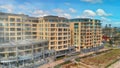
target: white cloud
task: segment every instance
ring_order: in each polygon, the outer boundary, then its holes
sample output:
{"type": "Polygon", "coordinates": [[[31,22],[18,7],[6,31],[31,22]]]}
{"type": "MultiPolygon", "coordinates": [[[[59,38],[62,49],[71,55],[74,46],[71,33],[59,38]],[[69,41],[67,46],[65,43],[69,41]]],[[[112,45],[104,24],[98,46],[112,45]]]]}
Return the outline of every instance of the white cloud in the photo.
{"type": "Polygon", "coordinates": [[[14,8],[13,5],[1,5],[0,8],[2,10],[4,10],[10,13],[12,13],[14,8]]]}
{"type": "Polygon", "coordinates": [[[47,16],[49,12],[41,10],[36,10],[32,12],[32,16],[40,17],[43,16],[47,16]]]}
{"type": "Polygon", "coordinates": [[[56,14],[61,17],[71,18],[71,15],[67,13],[59,13],[61,14],[56,14]]]}
{"type": "Polygon", "coordinates": [[[91,3],[102,3],[102,0],[82,0],[80,1],[91,3]]]}
{"type": "Polygon", "coordinates": [[[97,9],[96,12],[92,10],[87,9],[89,10],[84,10],[82,14],[80,16],[76,16],[77,18],[81,18],[82,16],[82,18],[89,17],[87,18],[98,16],[96,17],[100,17],[102,20],[106,21],[110,21],[111,20],[105,17],[110,16],[113,14],[107,13],[102,9],[97,9]]]}
{"type": "Polygon", "coordinates": [[[61,13],[65,11],[59,8],[56,9],[53,9],[53,11],[57,13],[61,13]]]}
{"type": "Polygon", "coordinates": [[[107,13],[102,9],[97,9],[96,13],[97,13],[98,16],[111,16],[113,14],[107,13]]]}
{"type": "Polygon", "coordinates": [[[96,13],[94,11],[90,10],[84,10],[81,16],[82,17],[92,17],[96,16],[96,13]]]}
{"type": "Polygon", "coordinates": [[[101,20],[105,22],[110,22],[112,20],[105,17],[101,17],[101,20]]]}
{"type": "Polygon", "coordinates": [[[72,8],[69,8],[69,11],[73,13],[76,13],[76,10],[72,8]]]}

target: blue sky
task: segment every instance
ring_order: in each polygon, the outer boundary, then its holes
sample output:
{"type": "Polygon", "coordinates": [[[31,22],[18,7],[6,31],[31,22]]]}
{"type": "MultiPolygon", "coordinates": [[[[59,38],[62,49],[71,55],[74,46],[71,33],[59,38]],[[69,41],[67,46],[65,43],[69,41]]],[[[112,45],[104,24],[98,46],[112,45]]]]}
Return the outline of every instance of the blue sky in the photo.
{"type": "Polygon", "coordinates": [[[61,16],[69,18],[82,18],[87,17],[91,18],[100,19],[102,21],[102,25],[108,24],[112,24],[113,28],[114,26],[119,27],[120,27],[119,24],[120,26],[120,19],[119,8],[120,10],[119,0],[0,0],[0,11],[3,12],[13,13],[26,14],[30,16],[34,16],[39,17],[49,15],[54,15],[61,16]]]}

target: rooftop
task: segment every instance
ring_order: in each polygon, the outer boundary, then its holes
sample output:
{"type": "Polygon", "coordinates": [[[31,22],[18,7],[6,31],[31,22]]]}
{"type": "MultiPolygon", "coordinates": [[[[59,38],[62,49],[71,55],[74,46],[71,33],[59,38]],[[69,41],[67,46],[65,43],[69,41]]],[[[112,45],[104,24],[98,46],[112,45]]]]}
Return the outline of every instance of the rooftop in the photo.
{"type": "Polygon", "coordinates": [[[101,21],[97,19],[85,18],[76,18],[68,20],[71,22],[90,22],[94,20],[95,21],[99,21],[99,22],[101,21]]]}

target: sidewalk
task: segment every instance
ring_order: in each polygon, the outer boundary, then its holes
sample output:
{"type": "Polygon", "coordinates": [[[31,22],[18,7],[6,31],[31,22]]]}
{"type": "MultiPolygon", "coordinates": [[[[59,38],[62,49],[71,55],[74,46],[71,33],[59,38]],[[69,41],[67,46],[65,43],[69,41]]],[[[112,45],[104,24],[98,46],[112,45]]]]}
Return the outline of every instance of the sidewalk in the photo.
{"type": "MultiPolygon", "coordinates": [[[[65,59],[62,59],[57,61],[51,62],[50,62],[39,67],[40,68],[54,68],[54,66],[55,66],[64,62],[65,62],[65,59]]],[[[77,56],[71,56],[75,58],[73,58],[69,57],[72,58],[68,60],[74,59],[79,57],[83,57],[94,53],[95,52],[88,52],[90,53],[81,54],[77,56]]],[[[110,49],[102,49],[97,52],[100,52],[105,51],[110,49]]],[[[67,59],[68,59],[68,58],[67,57],[67,59]]]]}

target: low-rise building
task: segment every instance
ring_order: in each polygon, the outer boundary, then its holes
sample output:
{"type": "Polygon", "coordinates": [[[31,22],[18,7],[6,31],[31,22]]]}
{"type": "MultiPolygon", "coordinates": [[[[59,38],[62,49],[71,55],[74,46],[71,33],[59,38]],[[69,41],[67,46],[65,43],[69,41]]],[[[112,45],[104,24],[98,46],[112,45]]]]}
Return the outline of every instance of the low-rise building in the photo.
{"type": "Polygon", "coordinates": [[[55,51],[53,50],[48,50],[48,46],[49,42],[45,40],[32,40],[28,39],[30,40],[26,40],[20,41],[12,42],[0,44],[0,68],[34,68],[32,67],[38,68],[36,67],[44,64],[50,61],[51,58],[51,60],[53,59],[54,61],[55,51]]]}

